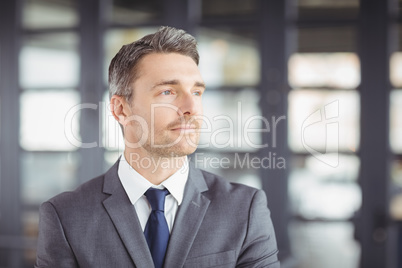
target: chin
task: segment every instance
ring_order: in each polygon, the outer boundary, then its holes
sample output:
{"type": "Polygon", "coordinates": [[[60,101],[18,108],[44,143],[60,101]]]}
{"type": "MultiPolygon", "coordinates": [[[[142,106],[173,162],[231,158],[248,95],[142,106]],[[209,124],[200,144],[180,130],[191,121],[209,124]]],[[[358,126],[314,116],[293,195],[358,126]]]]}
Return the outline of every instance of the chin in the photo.
{"type": "Polygon", "coordinates": [[[176,145],[168,147],[160,148],[156,148],[146,147],[145,149],[153,155],[159,157],[169,158],[174,157],[181,157],[186,156],[193,153],[195,151],[197,147],[195,146],[191,146],[187,144],[183,145],[179,144],[176,144],[176,145]]]}
{"type": "Polygon", "coordinates": [[[193,153],[197,148],[198,147],[189,146],[185,146],[187,147],[175,148],[171,148],[170,152],[172,157],[180,157],[189,155],[193,153]]]}
{"type": "Polygon", "coordinates": [[[169,139],[167,139],[162,143],[162,142],[158,144],[167,144],[165,146],[159,147],[153,147],[148,143],[145,149],[150,152],[161,157],[182,157],[191,154],[197,149],[198,143],[199,138],[198,140],[199,135],[196,136],[183,138],[180,141],[176,142],[173,138],[169,139]]]}

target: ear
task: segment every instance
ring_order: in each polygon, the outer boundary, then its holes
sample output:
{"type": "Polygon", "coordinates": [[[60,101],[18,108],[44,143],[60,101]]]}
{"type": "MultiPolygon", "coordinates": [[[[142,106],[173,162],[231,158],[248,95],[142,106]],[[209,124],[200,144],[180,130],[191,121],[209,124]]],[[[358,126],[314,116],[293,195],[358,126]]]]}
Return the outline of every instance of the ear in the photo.
{"type": "Polygon", "coordinates": [[[125,124],[126,118],[128,117],[127,113],[127,109],[125,109],[128,104],[125,99],[124,97],[118,95],[114,95],[111,97],[110,104],[110,108],[111,112],[114,117],[120,124],[124,126],[125,124]]]}

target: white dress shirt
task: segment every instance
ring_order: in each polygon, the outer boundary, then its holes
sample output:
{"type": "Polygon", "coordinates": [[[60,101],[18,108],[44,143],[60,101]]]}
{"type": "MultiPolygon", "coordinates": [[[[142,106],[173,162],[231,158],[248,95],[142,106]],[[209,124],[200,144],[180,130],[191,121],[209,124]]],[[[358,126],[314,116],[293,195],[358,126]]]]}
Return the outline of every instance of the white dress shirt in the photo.
{"type": "Polygon", "coordinates": [[[144,231],[147,222],[152,209],[147,199],[144,194],[151,187],[161,189],[167,188],[170,193],[165,199],[165,209],[164,211],[166,220],[168,225],[169,231],[171,233],[178,208],[182,201],[184,192],[185,185],[187,181],[189,169],[187,157],[186,157],[183,165],[180,169],[159,185],[155,185],[150,182],[129,165],[123,154],[120,159],[120,162],[118,168],[118,175],[126,193],[134,206],[142,229],[144,231]]]}

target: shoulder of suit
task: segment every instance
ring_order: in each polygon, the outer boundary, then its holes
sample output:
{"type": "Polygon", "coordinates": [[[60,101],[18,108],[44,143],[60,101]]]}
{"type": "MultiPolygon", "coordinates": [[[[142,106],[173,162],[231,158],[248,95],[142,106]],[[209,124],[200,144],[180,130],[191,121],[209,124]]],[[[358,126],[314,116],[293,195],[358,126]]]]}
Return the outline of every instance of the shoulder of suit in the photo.
{"type": "Polygon", "coordinates": [[[80,185],[74,190],[61,193],[48,200],[48,201],[54,205],[62,204],[63,206],[68,204],[87,203],[93,198],[97,198],[102,191],[104,180],[104,174],[103,174],[84,183],[80,185]],[[94,195],[95,192],[98,195],[94,195]]]}
{"type": "Polygon", "coordinates": [[[239,213],[248,213],[251,205],[255,202],[262,204],[262,206],[267,206],[267,201],[265,193],[261,190],[243,184],[230,182],[229,180],[220,176],[207,171],[201,170],[203,176],[208,187],[208,190],[202,193],[206,197],[211,201],[210,208],[214,207],[219,209],[224,208],[228,209],[227,211],[231,210],[235,211],[236,215],[239,215],[239,213]]]}
{"type": "Polygon", "coordinates": [[[207,184],[210,191],[218,191],[222,193],[226,192],[232,194],[236,193],[253,195],[260,190],[243,184],[231,182],[227,179],[213,173],[200,169],[207,184]]]}
{"type": "MultiPolygon", "coordinates": [[[[47,201],[54,205],[65,206],[69,206],[90,204],[94,201],[97,202],[109,195],[103,193],[102,189],[103,189],[105,173],[80,185],[75,190],[61,193],[47,201]]],[[[258,189],[238,183],[231,182],[227,179],[213,173],[201,169],[197,169],[201,172],[208,187],[209,195],[216,193],[221,197],[228,196],[254,196],[258,190],[258,189]]]]}

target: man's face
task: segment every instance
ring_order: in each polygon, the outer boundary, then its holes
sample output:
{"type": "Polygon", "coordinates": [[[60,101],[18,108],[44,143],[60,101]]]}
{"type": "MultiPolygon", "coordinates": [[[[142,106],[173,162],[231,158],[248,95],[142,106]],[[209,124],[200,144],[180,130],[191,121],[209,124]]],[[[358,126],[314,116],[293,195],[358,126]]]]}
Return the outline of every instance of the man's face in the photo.
{"type": "Polygon", "coordinates": [[[199,129],[202,123],[202,97],[205,87],[197,65],[190,57],[175,53],[153,53],[145,56],[139,61],[137,79],[132,83],[133,97],[129,108],[128,117],[129,122],[125,128],[125,134],[126,146],[133,147],[141,145],[139,149],[154,157],[172,157],[188,155],[195,151],[199,138],[199,129]]]}

